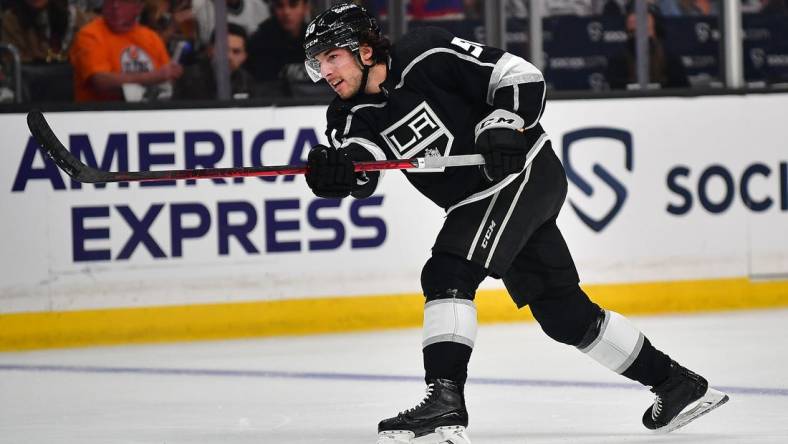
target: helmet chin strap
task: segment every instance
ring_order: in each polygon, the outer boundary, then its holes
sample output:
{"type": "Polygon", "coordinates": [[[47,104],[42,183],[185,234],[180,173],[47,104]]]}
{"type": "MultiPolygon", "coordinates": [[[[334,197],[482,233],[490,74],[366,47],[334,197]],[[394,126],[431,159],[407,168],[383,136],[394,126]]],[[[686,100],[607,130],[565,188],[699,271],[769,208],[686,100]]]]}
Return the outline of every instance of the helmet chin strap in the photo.
{"type": "Polygon", "coordinates": [[[357,53],[357,60],[361,66],[362,72],[362,77],[359,89],[354,97],[364,93],[367,85],[369,74],[370,68],[374,65],[365,65],[361,59],[360,53],[357,53]]]}

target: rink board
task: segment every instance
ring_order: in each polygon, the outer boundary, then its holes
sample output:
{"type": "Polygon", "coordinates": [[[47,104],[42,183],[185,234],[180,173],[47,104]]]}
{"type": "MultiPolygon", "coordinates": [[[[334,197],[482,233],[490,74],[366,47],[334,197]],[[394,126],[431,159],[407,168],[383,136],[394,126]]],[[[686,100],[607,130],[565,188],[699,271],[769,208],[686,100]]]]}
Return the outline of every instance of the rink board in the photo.
{"type": "MultiPolygon", "coordinates": [[[[111,184],[104,187],[75,184],[41,157],[26,131],[22,114],[0,115],[5,148],[0,153],[4,243],[0,258],[0,349],[11,349],[125,342],[236,337],[414,326],[421,322],[419,275],[444,213],[413,191],[399,172],[388,172],[372,199],[333,201],[312,197],[302,177],[186,182],[159,185],[111,184]]],[[[542,121],[570,178],[568,199],[559,222],[579,269],[583,285],[598,303],[630,314],[782,306],[788,305],[788,148],[783,137],[788,94],[691,98],[619,99],[551,102],[542,121]]],[[[87,162],[109,169],[157,169],[299,163],[311,146],[323,140],[323,107],[288,108],[52,113],[46,116],[63,143],[87,162]]],[[[516,311],[498,281],[487,280],[478,299],[482,322],[528,319],[527,310],[516,311]]]]}
{"type": "MultiPolygon", "coordinates": [[[[37,313],[19,313],[0,316],[0,350],[19,350],[77,346],[200,340],[395,329],[421,326],[423,296],[413,295],[386,295],[213,304],[37,313]]],[[[786,295],[788,282],[755,282],[745,279],[722,279],[710,281],[685,281],[666,283],[604,285],[589,285],[584,288],[595,302],[609,309],[628,314],[654,314],[700,312],[788,306],[786,295]]],[[[528,309],[517,310],[504,290],[482,290],[477,295],[476,302],[480,323],[520,322],[534,321],[528,309]]]]}

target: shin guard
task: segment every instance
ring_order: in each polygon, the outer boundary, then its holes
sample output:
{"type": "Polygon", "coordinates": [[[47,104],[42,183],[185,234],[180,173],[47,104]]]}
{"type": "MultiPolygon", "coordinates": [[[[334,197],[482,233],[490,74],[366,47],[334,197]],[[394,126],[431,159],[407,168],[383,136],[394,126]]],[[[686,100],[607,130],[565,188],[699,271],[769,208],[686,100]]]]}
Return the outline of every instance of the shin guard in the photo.
{"type": "Polygon", "coordinates": [[[425,380],[444,379],[455,381],[462,387],[467,377],[467,367],[476,338],[477,326],[477,315],[475,305],[473,301],[476,289],[486,275],[486,269],[461,257],[436,251],[423,268],[421,281],[426,301],[424,308],[423,339],[423,350],[425,374],[425,380]]]}
{"type": "Polygon", "coordinates": [[[454,297],[450,299],[436,299],[426,303],[424,309],[423,338],[423,347],[440,342],[454,342],[473,348],[478,328],[476,307],[472,300],[454,297]]]}
{"type": "Polygon", "coordinates": [[[472,300],[456,298],[448,299],[438,299],[427,302],[424,311],[423,338],[423,350],[425,373],[425,380],[440,378],[454,380],[462,387],[467,377],[467,367],[475,341],[478,327],[476,308],[472,300]]]}
{"type": "Polygon", "coordinates": [[[629,368],[641,352],[645,339],[644,335],[625,317],[613,311],[605,310],[602,320],[591,327],[597,331],[596,335],[590,334],[586,335],[587,340],[578,345],[578,349],[604,366],[617,373],[622,374],[629,368]]]}

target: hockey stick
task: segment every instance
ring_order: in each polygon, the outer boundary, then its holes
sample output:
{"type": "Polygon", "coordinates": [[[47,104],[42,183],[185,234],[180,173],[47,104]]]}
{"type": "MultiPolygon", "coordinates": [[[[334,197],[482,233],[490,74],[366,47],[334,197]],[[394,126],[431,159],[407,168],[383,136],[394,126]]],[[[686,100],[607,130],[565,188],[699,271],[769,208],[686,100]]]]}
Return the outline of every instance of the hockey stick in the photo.
{"type": "MultiPolygon", "coordinates": [[[[203,179],[237,177],[255,177],[306,174],[307,166],[294,165],[251,167],[194,169],[155,171],[125,172],[107,172],[86,165],[68,151],[56,136],[39,110],[31,110],[27,116],[27,122],[31,133],[47,156],[53,160],[60,169],[79,182],[90,183],[122,182],[133,181],[160,181],[178,179],[203,179]]],[[[354,166],[355,172],[397,169],[429,169],[450,167],[480,165],[485,163],[483,157],[478,154],[441,157],[430,157],[396,160],[355,162],[354,166]]]]}

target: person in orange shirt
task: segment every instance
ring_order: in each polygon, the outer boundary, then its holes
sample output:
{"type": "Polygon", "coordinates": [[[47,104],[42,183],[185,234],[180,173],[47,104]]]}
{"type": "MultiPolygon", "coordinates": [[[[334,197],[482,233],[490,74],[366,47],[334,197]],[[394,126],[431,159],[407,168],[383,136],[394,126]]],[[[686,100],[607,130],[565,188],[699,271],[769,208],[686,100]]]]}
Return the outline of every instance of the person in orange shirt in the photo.
{"type": "Polygon", "coordinates": [[[176,79],[183,73],[182,67],[176,62],[171,60],[161,39],[156,32],[138,23],[137,19],[143,8],[143,0],[105,0],[102,9],[102,17],[98,17],[80,30],[70,51],[70,61],[74,68],[74,78],[75,100],[79,102],[123,100],[123,84],[139,84],[147,87],[146,97],[157,95],[152,89],[163,83],[176,79]]]}

